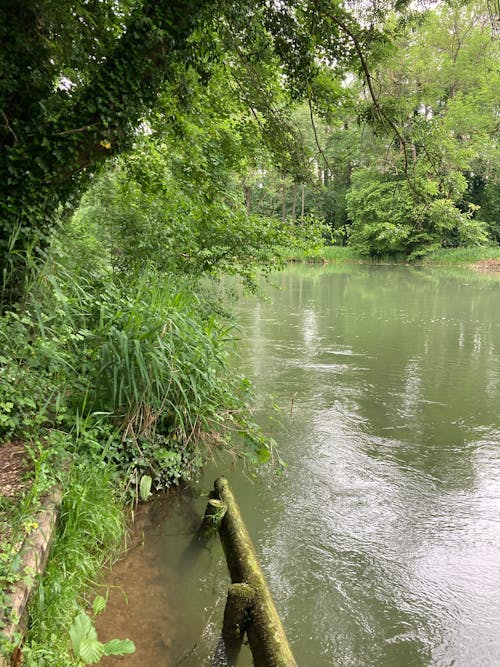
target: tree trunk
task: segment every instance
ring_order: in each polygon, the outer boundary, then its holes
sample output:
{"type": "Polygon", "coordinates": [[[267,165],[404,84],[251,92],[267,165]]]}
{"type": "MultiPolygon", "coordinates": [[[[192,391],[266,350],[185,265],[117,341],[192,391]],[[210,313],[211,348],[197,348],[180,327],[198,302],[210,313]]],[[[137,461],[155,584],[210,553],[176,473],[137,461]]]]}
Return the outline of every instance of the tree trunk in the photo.
{"type": "Polygon", "coordinates": [[[282,218],[284,224],[286,221],[286,185],[284,180],[283,179],[282,186],[282,218]]]}
{"type": "Polygon", "coordinates": [[[243,186],[245,201],[246,210],[247,214],[250,214],[251,210],[251,191],[250,186],[243,182],[243,186]]]}
{"type": "Polygon", "coordinates": [[[292,210],[292,219],[295,223],[296,217],[297,195],[297,185],[295,181],[293,183],[293,189],[292,210]]]}
{"type": "Polygon", "coordinates": [[[219,532],[231,578],[233,583],[246,583],[254,590],[255,596],[250,606],[250,621],[247,627],[248,640],[253,655],[255,667],[297,667],[283,627],[258,561],[255,550],[240,513],[237,503],[226,479],[220,477],[215,483],[215,490],[219,499],[223,502],[227,510],[221,522],[219,532]]]}
{"type": "Polygon", "coordinates": [[[0,200],[2,204],[0,231],[0,274],[3,278],[5,293],[13,300],[19,297],[27,267],[25,257],[47,247],[56,224],[59,204],[76,205],[81,190],[86,186],[93,171],[108,158],[129,147],[145,111],[156,103],[160,87],[175,76],[177,63],[184,63],[189,39],[206,9],[215,5],[213,0],[146,0],[132,9],[123,34],[111,44],[104,57],[92,69],[92,78],[68,95],[55,87],[54,75],[42,69],[40,86],[30,85],[31,69],[39,67],[38,59],[50,56],[42,51],[51,37],[45,30],[41,3],[10,3],[11,7],[6,12],[0,2],[0,19],[4,35],[10,35],[7,46],[10,60],[17,58],[24,64],[20,69],[28,74],[16,78],[5,105],[0,104],[0,200]],[[18,6],[34,5],[29,14],[40,35],[34,37],[29,21],[26,30],[27,42],[18,36],[23,34],[19,22],[18,6]]]}
{"type": "Polygon", "coordinates": [[[230,666],[236,663],[243,641],[244,635],[250,620],[251,609],[255,596],[255,592],[252,587],[244,583],[236,583],[229,586],[227,599],[224,614],[222,633],[225,648],[226,660],[230,666]]]}
{"type": "Polygon", "coordinates": [[[305,185],[301,183],[301,217],[302,221],[304,219],[305,207],[305,185]]]}

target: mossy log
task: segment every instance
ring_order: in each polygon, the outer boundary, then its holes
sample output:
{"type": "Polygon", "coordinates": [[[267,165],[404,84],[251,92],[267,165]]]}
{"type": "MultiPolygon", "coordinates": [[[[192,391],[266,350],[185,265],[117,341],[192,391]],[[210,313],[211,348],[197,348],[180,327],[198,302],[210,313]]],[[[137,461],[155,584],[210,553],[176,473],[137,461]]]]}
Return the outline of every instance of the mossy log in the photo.
{"type": "MultiPolygon", "coordinates": [[[[33,531],[25,538],[19,553],[21,561],[18,580],[12,587],[7,608],[3,610],[5,617],[0,617],[1,639],[6,645],[10,643],[14,645],[19,637],[23,637],[27,624],[27,607],[29,599],[36,589],[40,576],[44,571],[55,532],[57,519],[62,501],[62,488],[56,484],[41,501],[41,508],[35,518],[33,531]]],[[[22,660],[21,649],[21,642],[13,650],[11,657],[0,656],[0,667],[21,664],[22,660]]]]}
{"type": "Polygon", "coordinates": [[[214,485],[217,496],[224,504],[227,510],[220,524],[219,532],[232,582],[236,584],[241,583],[247,584],[255,592],[249,608],[249,621],[246,628],[249,643],[252,653],[255,667],[297,667],[283,627],[262,571],[252,542],[242,518],[237,503],[226,479],[218,478],[214,485]]]}

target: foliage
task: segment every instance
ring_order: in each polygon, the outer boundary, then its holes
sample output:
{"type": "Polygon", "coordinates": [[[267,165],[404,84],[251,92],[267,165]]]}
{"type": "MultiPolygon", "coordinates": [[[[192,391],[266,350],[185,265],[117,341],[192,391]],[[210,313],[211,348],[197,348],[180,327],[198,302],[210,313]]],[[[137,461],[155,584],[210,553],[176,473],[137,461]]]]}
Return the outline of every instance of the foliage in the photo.
{"type": "Polygon", "coordinates": [[[353,176],[353,185],[347,197],[348,212],[353,222],[350,237],[350,245],[362,255],[408,255],[410,259],[414,259],[442,246],[461,245],[479,245],[487,241],[484,223],[472,218],[475,207],[471,204],[467,212],[461,212],[454,204],[452,200],[439,195],[437,184],[430,180],[423,182],[420,192],[425,194],[421,199],[421,203],[416,202],[415,194],[406,180],[400,177],[389,180],[387,176],[374,174],[369,170],[356,172],[353,176]]]}
{"type": "Polygon", "coordinates": [[[69,631],[71,639],[73,651],[76,657],[80,658],[84,664],[94,664],[100,661],[102,657],[112,655],[121,655],[135,653],[135,647],[132,641],[128,639],[123,640],[115,639],[109,641],[103,644],[98,640],[93,621],[97,615],[105,610],[107,601],[103,596],[98,596],[94,599],[93,606],[93,618],[84,612],[80,612],[74,619],[69,631]]]}
{"type": "Polygon", "coordinates": [[[0,334],[3,344],[0,359],[0,438],[6,438],[36,432],[40,427],[58,423],[62,418],[62,410],[61,397],[70,362],[65,345],[74,334],[68,325],[62,326],[57,340],[50,333],[50,325],[54,318],[37,308],[20,313],[8,312],[0,321],[0,334]]]}
{"type": "MultiPolygon", "coordinates": [[[[203,445],[233,447],[240,441],[242,455],[256,461],[270,458],[269,444],[257,429],[246,406],[251,394],[249,384],[229,373],[227,357],[232,328],[213,315],[214,305],[196,296],[194,279],[198,280],[208,271],[199,264],[190,279],[178,255],[184,255],[185,246],[173,247],[169,265],[163,263],[161,248],[150,253],[149,269],[140,269],[142,262],[132,256],[130,262],[116,265],[117,237],[129,223],[131,207],[127,201],[115,205],[116,214],[109,217],[106,229],[83,211],[54,245],[43,270],[25,300],[23,310],[2,318],[5,362],[0,385],[4,406],[2,424],[4,438],[56,425],[62,430],[88,428],[99,421],[108,460],[118,467],[136,496],[142,476],[151,475],[155,488],[168,486],[198,469],[206,454],[203,445]],[[98,242],[102,238],[115,238],[114,245],[98,242]]],[[[171,214],[171,229],[181,243],[184,221],[171,214]]],[[[236,258],[227,257],[219,270],[238,270],[236,258]]],[[[275,251],[264,245],[263,253],[273,258],[275,251]]],[[[87,452],[85,441],[79,440],[78,452],[87,452]]]]}
{"type": "Polygon", "coordinates": [[[254,443],[256,457],[264,457],[264,443],[259,440],[245,410],[245,402],[248,398],[246,386],[239,377],[229,378],[226,347],[230,337],[230,329],[218,322],[214,316],[201,316],[197,298],[172,289],[166,281],[150,270],[134,283],[134,293],[130,295],[128,282],[120,289],[115,288],[101,304],[98,328],[94,330],[85,365],[90,388],[86,408],[88,413],[105,413],[122,431],[121,444],[113,447],[112,456],[123,469],[132,463],[132,478],[137,485],[143,473],[153,475],[156,486],[168,484],[190,474],[203,461],[202,444],[230,445],[232,432],[246,433],[247,443],[254,443]]]}
{"type": "MultiPolygon", "coordinates": [[[[161,101],[163,91],[174,96],[185,109],[190,107],[190,84],[193,72],[206,84],[217,69],[231,73],[232,91],[250,111],[282,171],[300,176],[305,169],[295,158],[300,141],[289,118],[287,103],[307,93],[316,77],[318,59],[343,72],[360,50],[376,52],[384,39],[381,30],[363,28],[343,6],[328,2],[276,3],[249,0],[241,3],[183,0],[131,0],[78,2],[43,0],[21,0],[14,9],[5,7],[0,10],[0,36],[2,44],[0,90],[0,200],[2,204],[0,226],[0,270],[11,299],[17,299],[24,272],[23,257],[28,250],[36,255],[49,244],[54,227],[65,220],[92,175],[107,158],[129,149],[142,122],[161,101]]],[[[179,114],[166,112],[163,119],[176,126],[179,114]]]]}
{"type": "Polygon", "coordinates": [[[128,157],[126,168],[121,164],[98,179],[83,199],[82,204],[70,229],[92,227],[101,241],[101,246],[108,249],[110,262],[115,274],[132,275],[147,266],[165,275],[180,275],[196,280],[207,275],[214,277],[224,274],[239,274],[250,287],[256,271],[268,271],[281,265],[284,250],[292,246],[314,245],[321,237],[321,226],[311,220],[300,226],[291,221],[282,225],[274,218],[248,214],[238,193],[224,191],[218,194],[212,193],[208,201],[203,192],[203,181],[198,183],[198,190],[194,188],[197,179],[180,184],[172,177],[167,158],[154,156],[155,147],[151,140],[147,146],[141,145],[128,157]],[[141,174],[139,183],[134,177],[141,174]]]}
{"type": "MultiPolygon", "coordinates": [[[[360,71],[346,60],[332,65],[326,59],[310,79],[311,93],[309,101],[294,111],[310,163],[309,177],[302,184],[283,177],[262,163],[252,186],[252,201],[257,210],[293,218],[297,211],[316,212],[331,228],[330,236],[337,244],[354,243],[363,254],[401,253],[415,259],[437,246],[483,243],[487,232],[491,240],[497,240],[498,153],[496,149],[498,69],[498,43],[494,35],[488,6],[479,0],[467,3],[446,3],[412,13],[396,13],[374,16],[374,26],[381,31],[371,42],[371,60],[365,51],[360,71]]],[[[355,29],[350,39],[351,46],[364,43],[362,33],[355,29]]]]}
{"type": "Polygon", "coordinates": [[[34,573],[28,568],[23,569],[20,548],[24,541],[38,526],[36,516],[40,506],[40,500],[47,492],[54,482],[53,468],[60,464],[56,453],[33,443],[31,447],[27,447],[27,457],[31,463],[31,483],[25,493],[18,492],[14,497],[1,497],[0,503],[0,655],[9,656],[16,644],[20,640],[19,633],[15,633],[9,640],[1,631],[3,622],[17,622],[10,607],[12,586],[19,581],[25,582],[27,586],[32,586],[34,573]]]}
{"type": "Polygon", "coordinates": [[[440,249],[433,252],[426,256],[424,262],[425,264],[446,266],[451,265],[469,265],[483,261],[487,263],[491,260],[500,260],[500,248],[497,246],[485,246],[481,247],[465,247],[440,249]]]}
{"type": "Polygon", "coordinates": [[[422,15],[397,38],[401,50],[389,56],[377,72],[378,100],[384,115],[378,127],[371,153],[372,165],[368,168],[358,168],[353,175],[352,187],[347,197],[347,209],[354,226],[349,240],[364,253],[403,252],[411,257],[418,257],[439,246],[476,245],[487,241],[483,212],[479,210],[480,193],[493,186],[496,169],[492,143],[496,128],[495,95],[498,79],[494,64],[497,51],[484,5],[480,1],[466,5],[455,3],[446,4],[422,15]],[[396,135],[396,145],[387,145],[387,125],[396,135]],[[471,178],[476,179],[476,191],[466,183],[471,178]]]}
{"type": "MultiPolygon", "coordinates": [[[[72,2],[22,2],[1,10],[2,76],[0,83],[0,108],[2,112],[0,173],[2,210],[0,233],[0,257],[2,270],[6,268],[5,254],[16,228],[16,252],[49,240],[58,206],[67,206],[91,173],[109,154],[126,147],[145,110],[154,100],[158,88],[169,75],[171,64],[184,59],[188,50],[186,42],[207,2],[135,2],[79,3],[77,12],[72,2]]],[[[9,286],[13,288],[14,275],[9,278],[9,286]]]]}
{"type": "Polygon", "coordinates": [[[304,261],[313,263],[317,262],[322,263],[349,263],[363,260],[351,247],[332,245],[325,245],[314,250],[308,249],[301,251],[291,250],[288,257],[289,261],[297,262],[304,261]]]}

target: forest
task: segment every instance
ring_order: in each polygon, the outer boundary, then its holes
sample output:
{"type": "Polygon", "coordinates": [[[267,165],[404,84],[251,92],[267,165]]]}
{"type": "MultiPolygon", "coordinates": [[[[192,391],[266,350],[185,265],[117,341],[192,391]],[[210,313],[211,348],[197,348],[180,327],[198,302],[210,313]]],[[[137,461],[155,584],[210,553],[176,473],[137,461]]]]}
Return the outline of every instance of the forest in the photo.
{"type": "MultiPolygon", "coordinates": [[[[0,436],[5,457],[9,446],[23,442],[31,482],[15,496],[1,496],[1,611],[8,616],[8,587],[19,575],[15,547],[27,532],[44,493],[56,482],[64,487],[60,526],[49,565],[32,606],[24,653],[26,665],[80,665],[88,659],[70,643],[70,621],[89,606],[82,594],[110,555],[119,553],[125,519],[123,506],[195,476],[208,456],[223,449],[253,465],[282,462],[273,442],[253,421],[251,382],[231,372],[230,357],[238,335],[232,320],[228,276],[234,277],[248,290],[258,291],[258,277],[281,268],[294,253],[313,253],[325,246],[349,246],[356,257],[419,261],[442,248],[476,247],[494,253],[500,241],[497,133],[499,100],[498,25],[493,1],[451,0],[444,2],[293,0],[289,2],[202,0],[24,0],[0,6],[0,436]]],[[[13,645],[5,640],[1,650],[8,654],[13,645]]]]}

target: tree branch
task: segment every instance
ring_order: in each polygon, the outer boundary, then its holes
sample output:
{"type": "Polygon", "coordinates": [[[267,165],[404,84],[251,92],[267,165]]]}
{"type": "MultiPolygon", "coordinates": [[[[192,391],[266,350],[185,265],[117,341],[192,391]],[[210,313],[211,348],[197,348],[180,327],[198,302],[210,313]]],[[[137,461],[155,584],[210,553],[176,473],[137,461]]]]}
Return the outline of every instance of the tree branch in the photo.
{"type": "Polygon", "coordinates": [[[8,118],[2,109],[0,112],[5,122],[4,128],[5,127],[6,127],[14,137],[14,145],[18,144],[18,139],[16,134],[9,122],[8,118]]]}
{"type": "Polygon", "coordinates": [[[308,103],[310,114],[311,125],[313,130],[315,141],[317,148],[323,159],[327,168],[331,174],[333,174],[333,170],[330,165],[322,148],[319,142],[316,125],[315,123],[311,99],[308,99],[308,103]]]}

